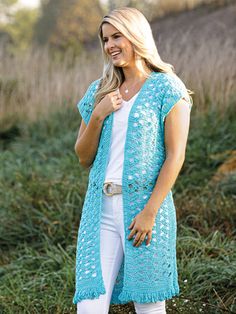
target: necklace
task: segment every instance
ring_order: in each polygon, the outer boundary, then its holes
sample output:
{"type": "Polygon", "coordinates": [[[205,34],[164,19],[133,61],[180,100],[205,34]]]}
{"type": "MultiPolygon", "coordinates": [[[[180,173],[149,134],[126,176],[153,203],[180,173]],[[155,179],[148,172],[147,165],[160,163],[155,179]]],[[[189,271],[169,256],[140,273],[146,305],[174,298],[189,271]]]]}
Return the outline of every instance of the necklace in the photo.
{"type": "MultiPolygon", "coordinates": [[[[130,91],[126,88],[125,91],[126,94],[130,91]]],[[[125,84],[124,84],[125,86],[127,85],[125,84]]]]}
{"type": "MultiPolygon", "coordinates": [[[[125,88],[125,92],[126,94],[129,93],[129,89],[128,89],[126,84],[125,83],[124,81],[125,88]]],[[[139,82],[134,82],[136,83],[131,86],[132,87],[133,87],[139,82]]]]}

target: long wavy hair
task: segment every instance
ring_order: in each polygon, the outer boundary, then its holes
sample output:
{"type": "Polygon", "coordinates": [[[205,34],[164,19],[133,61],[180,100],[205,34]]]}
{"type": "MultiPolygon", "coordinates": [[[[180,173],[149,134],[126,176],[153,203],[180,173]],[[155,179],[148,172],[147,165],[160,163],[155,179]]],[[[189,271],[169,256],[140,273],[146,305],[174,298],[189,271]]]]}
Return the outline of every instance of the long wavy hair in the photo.
{"type": "MultiPolygon", "coordinates": [[[[124,81],[125,79],[122,68],[114,66],[112,61],[108,54],[105,51],[102,30],[102,26],[104,23],[108,23],[115,27],[119,31],[130,41],[134,49],[135,61],[136,66],[143,75],[147,78],[149,77],[149,72],[143,66],[143,60],[149,70],[156,72],[164,72],[176,75],[173,65],[167,63],[162,60],[158,52],[150,25],[146,18],[138,9],[129,7],[121,7],[112,11],[107,15],[104,16],[99,26],[98,33],[99,40],[101,45],[104,62],[102,79],[101,79],[98,90],[95,96],[95,106],[109,93],[118,89],[124,81]]],[[[192,91],[188,91],[190,95],[192,91]]]]}

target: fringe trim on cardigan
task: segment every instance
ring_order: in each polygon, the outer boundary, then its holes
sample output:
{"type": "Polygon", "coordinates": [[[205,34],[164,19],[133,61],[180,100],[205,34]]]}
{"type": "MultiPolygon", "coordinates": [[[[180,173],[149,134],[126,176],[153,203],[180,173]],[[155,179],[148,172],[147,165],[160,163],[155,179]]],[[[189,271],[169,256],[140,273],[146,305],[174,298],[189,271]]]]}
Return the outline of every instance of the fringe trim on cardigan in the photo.
{"type": "MultiPolygon", "coordinates": [[[[151,292],[145,292],[135,291],[131,292],[129,291],[123,290],[119,296],[119,300],[122,302],[120,304],[128,303],[132,301],[139,303],[148,303],[166,300],[178,295],[179,295],[180,292],[178,287],[172,289],[167,291],[151,292]]],[[[113,304],[118,304],[116,303],[110,303],[113,304]]]]}
{"type": "Polygon", "coordinates": [[[104,288],[103,287],[97,288],[90,288],[88,287],[82,290],[83,291],[76,292],[73,298],[73,304],[76,304],[81,301],[87,299],[98,299],[101,294],[105,294],[106,292],[104,288]]]}

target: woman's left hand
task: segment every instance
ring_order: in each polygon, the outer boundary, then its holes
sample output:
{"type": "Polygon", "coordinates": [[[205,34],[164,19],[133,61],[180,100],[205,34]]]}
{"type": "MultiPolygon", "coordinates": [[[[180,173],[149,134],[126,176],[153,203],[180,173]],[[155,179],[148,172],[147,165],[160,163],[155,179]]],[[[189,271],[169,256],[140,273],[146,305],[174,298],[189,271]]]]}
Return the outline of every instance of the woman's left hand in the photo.
{"type": "Polygon", "coordinates": [[[128,237],[128,240],[132,239],[135,234],[136,232],[136,234],[135,238],[133,242],[133,246],[138,247],[141,245],[147,235],[146,245],[148,246],[150,244],[152,236],[152,229],[154,225],[155,221],[155,215],[154,215],[147,211],[143,210],[138,214],[137,214],[133,220],[128,228],[129,229],[133,228],[131,232],[128,237]]]}

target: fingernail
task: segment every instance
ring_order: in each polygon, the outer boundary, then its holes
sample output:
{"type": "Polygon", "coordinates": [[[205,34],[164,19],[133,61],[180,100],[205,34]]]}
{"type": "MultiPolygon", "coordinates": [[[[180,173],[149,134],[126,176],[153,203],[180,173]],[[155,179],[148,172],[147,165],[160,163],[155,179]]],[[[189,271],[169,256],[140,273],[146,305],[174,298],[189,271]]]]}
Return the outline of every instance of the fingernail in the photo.
{"type": "Polygon", "coordinates": [[[148,247],[150,246],[150,242],[148,245],[145,246],[148,247]]]}

